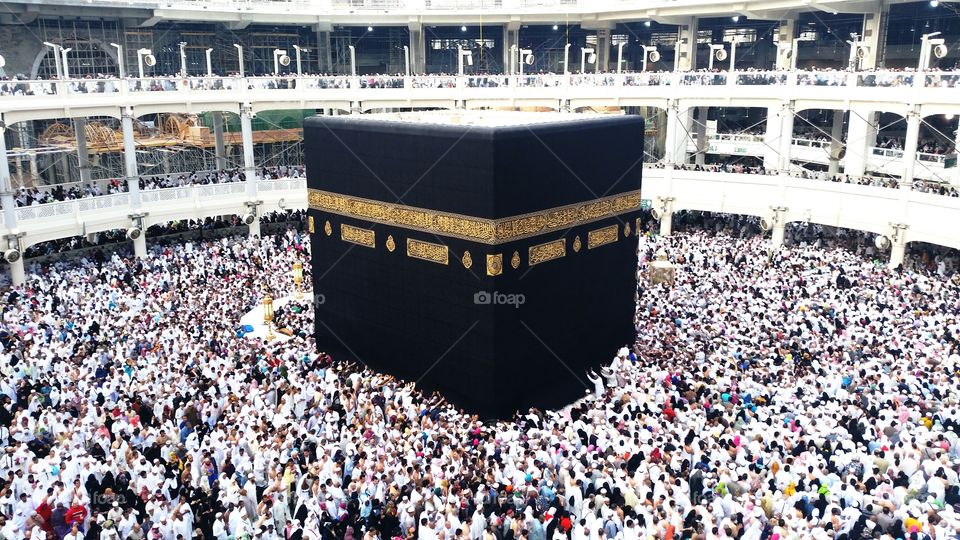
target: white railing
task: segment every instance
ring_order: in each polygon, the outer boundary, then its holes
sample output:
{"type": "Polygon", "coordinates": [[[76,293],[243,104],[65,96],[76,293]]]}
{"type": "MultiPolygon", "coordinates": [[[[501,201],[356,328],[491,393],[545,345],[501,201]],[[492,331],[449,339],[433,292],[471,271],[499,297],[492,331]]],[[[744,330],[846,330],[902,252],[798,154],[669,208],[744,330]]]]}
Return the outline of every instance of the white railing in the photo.
{"type": "Polygon", "coordinates": [[[827,149],[831,146],[831,142],[828,140],[820,140],[808,139],[800,137],[794,137],[792,140],[792,144],[796,146],[827,149]]]}
{"type": "MultiPolygon", "coordinates": [[[[916,160],[924,162],[944,164],[948,156],[943,154],[938,154],[918,152],[916,154],[916,160]]],[[[903,156],[903,151],[898,149],[891,149],[887,148],[873,147],[870,152],[874,155],[898,159],[903,156]]]]}
{"type": "Polygon", "coordinates": [[[191,199],[196,191],[189,186],[182,187],[164,188],[152,190],[145,190],[141,191],[141,200],[143,204],[165,201],[185,199],[191,199]]]}
{"type": "MultiPolygon", "coordinates": [[[[16,208],[18,222],[26,222],[60,216],[67,216],[98,212],[121,207],[130,207],[130,193],[114,194],[76,199],[67,201],[38,204],[16,208]]],[[[228,183],[196,185],[148,190],[141,190],[141,206],[146,207],[151,204],[172,202],[195,199],[214,199],[246,194],[246,181],[228,183]]],[[[280,179],[258,181],[258,190],[265,192],[283,192],[305,190],[307,181],[302,178],[286,178],[280,179]]]]}
{"type": "Polygon", "coordinates": [[[496,74],[394,76],[386,75],[341,76],[337,75],[307,76],[195,77],[155,77],[120,79],[74,79],[63,81],[0,81],[0,95],[24,98],[48,95],[135,94],[155,92],[178,92],[186,94],[201,94],[249,89],[260,90],[354,90],[396,88],[415,89],[509,87],[518,88],[579,87],[690,86],[829,86],[953,88],[960,84],[960,72],[929,72],[925,74],[906,72],[827,72],[739,71],[735,72],[716,71],[712,72],[640,73],[611,73],[503,75],[496,74]]]}
{"type": "Polygon", "coordinates": [[[129,206],[130,202],[130,195],[127,193],[114,194],[96,197],[83,198],[67,202],[72,202],[76,204],[76,208],[78,212],[96,211],[116,207],[125,206],[129,206]]]}
{"type": "Polygon", "coordinates": [[[36,205],[18,208],[16,212],[18,222],[28,220],[43,219],[63,215],[71,215],[75,213],[76,206],[73,201],[66,201],[64,202],[59,202],[36,205]]]}
{"type": "Polygon", "coordinates": [[[305,179],[301,178],[292,178],[290,179],[285,179],[263,180],[258,181],[258,191],[264,192],[275,191],[283,191],[297,188],[297,187],[305,185],[305,179]]]}
{"type": "Polygon", "coordinates": [[[694,210],[743,214],[770,218],[774,207],[783,207],[785,222],[799,221],[822,224],[888,235],[894,233],[890,223],[903,223],[909,226],[902,230],[905,242],[921,241],[960,249],[960,236],[954,228],[944,225],[960,221],[960,198],[905,189],[893,189],[871,185],[803,179],[777,175],[768,175],[659,169],[644,170],[643,197],[656,205],[669,198],[671,211],[694,210]]]}

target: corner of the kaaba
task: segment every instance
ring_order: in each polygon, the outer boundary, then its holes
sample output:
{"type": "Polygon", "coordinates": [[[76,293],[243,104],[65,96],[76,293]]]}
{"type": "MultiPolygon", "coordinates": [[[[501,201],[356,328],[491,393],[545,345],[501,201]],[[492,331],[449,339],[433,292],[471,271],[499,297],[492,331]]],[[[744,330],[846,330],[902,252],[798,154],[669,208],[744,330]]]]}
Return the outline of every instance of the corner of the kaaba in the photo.
{"type": "Polygon", "coordinates": [[[502,375],[498,384],[505,393],[502,409],[525,411],[532,407],[551,409],[569,404],[594,388],[587,378],[587,371],[598,368],[613,357],[619,348],[632,343],[635,331],[634,326],[636,282],[636,223],[639,216],[639,210],[545,235],[501,245],[505,260],[510,260],[508,271],[494,284],[500,299],[495,316],[496,342],[496,371],[502,375]],[[588,244],[590,236],[594,238],[594,245],[588,244]]]}

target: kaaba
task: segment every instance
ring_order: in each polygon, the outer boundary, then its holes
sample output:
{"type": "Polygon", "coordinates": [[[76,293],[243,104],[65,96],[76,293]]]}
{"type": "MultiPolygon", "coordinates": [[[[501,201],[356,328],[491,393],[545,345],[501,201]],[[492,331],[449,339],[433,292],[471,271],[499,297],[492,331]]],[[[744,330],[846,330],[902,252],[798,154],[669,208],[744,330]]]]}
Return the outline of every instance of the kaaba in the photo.
{"type": "Polygon", "coordinates": [[[556,408],[574,401],[591,388],[586,372],[610,360],[618,349],[633,342],[637,278],[636,237],[639,225],[644,119],[632,116],[477,111],[312,117],[303,124],[308,185],[317,348],[417,384],[418,390],[437,391],[456,406],[485,418],[507,418],[531,408],[556,408]]]}

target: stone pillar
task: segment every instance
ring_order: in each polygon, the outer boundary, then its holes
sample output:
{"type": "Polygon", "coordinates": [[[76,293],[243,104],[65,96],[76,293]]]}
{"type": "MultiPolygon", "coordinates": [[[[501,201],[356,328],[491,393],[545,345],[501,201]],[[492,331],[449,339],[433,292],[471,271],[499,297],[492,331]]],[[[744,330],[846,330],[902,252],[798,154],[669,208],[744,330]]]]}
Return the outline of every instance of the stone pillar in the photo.
{"type": "Polygon", "coordinates": [[[423,74],[426,70],[426,51],[425,40],[422,23],[418,20],[408,22],[409,38],[410,61],[411,71],[414,74],[423,74]]]}
{"type": "Polygon", "coordinates": [[[518,72],[518,63],[517,53],[514,47],[519,50],[519,37],[520,23],[511,21],[503,25],[503,39],[502,43],[503,49],[503,73],[512,75],[518,72]]]}
{"type": "MultiPolygon", "coordinates": [[[[4,224],[9,232],[17,228],[16,204],[14,199],[7,154],[7,148],[5,136],[7,131],[6,127],[0,124],[0,203],[2,207],[4,224]]],[[[21,250],[21,255],[18,260],[9,263],[11,271],[11,282],[17,286],[25,284],[25,269],[21,250]]],[[[4,239],[0,253],[7,250],[7,239],[4,239]]],[[[19,239],[17,243],[19,248],[19,239]]]]}
{"type": "Polygon", "coordinates": [[[705,157],[709,147],[707,136],[708,107],[698,107],[695,129],[696,135],[697,151],[695,159],[695,163],[701,166],[705,164],[705,157]]]}
{"type": "Polygon", "coordinates": [[[678,42],[675,50],[674,71],[690,71],[696,69],[698,21],[696,17],[689,17],[687,21],[679,23],[678,32],[678,42]]]}
{"type": "Polygon", "coordinates": [[[85,130],[87,122],[86,118],[76,118],[74,121],[74,128],[77,147],[77,151],[81,185],[85,187],[91,185],[91,168],[85,130]]]}
{"type": "Polygon", "coordinates": [[[834,175],[839,174],[840,154],[842,150],[843,142],[843,134],[844,114],[844,110],[834,110],[832,120],[831,138],[829,150],[829,159],[828,170],[829,174],[834,175]]]}
{"type": "Polygon", "coordinates": [[[779,22],[778,33],[778,43],[784,46],[778,47],[776,61],[776,69],[781,70],[790,70],[794,64],[794,60],[791,55],[796,53],[792,49],[796,31],[796,19],[784,19],[779,22]]]}
{"type": "Polygon", "coordinates": [[[904,166],[904,171],[901,177],[900,187],[906,189],[911,189],[914,177],[920,125],[921,121],[920,116],[914,108],[907,115],[907,128],[902,159],[904,166]]]}
{"type": "Polygon", "coordinates": [[[223,114],[219,111],[214,111],[212,114],[212,118],[214,131],[215,147],[216,169],[221,170],[226,169],[227,163],[224,142],[224,135],[223,114]]]}
{"type": "Polygon", "coordinates": [[[791,162],[791,156],[794,120],[794,110],[792,101],[783,104],[780,111],[780,122],[781,126],[780,139],[779,171],[785,172],[790,170],[791,162]]]}
{"type": "Polygon", "coordinates": [[[261,237],[261,226],[259,218],[259,214],[256,220],[249,225],[249,229],[248,233],[250,237],[261,237]]]}

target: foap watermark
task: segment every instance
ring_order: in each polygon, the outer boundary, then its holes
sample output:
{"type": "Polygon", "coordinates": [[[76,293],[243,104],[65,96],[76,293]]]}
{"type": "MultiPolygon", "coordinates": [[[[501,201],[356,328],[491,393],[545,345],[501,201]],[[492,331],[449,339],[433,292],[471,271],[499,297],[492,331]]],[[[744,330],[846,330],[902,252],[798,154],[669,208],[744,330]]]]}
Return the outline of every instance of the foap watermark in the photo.
{"type": "Polygon", "coordinates": [[[516,294],[504,293],[497,291],[490,292],[486,291],[479,291],[473,295],[475,305],[506,305],[518,308],[526,302],[525,295],[517,293],[516,294]]]}
{"type": "Polygon", "coordinates": [[[110,496],[94,493],[91,498],[92,503],[95,505],[110,507],[116,502],[121,508],[127,506],[127,498],[122,494],[114,494],[110,496]]]}
{"type": "Polygon", "coordinates": [[[326,300],[326,298],[324,294],[320,293],[314,293],[313,296],[313,303],[316,305],[320,305],[325,304],[326,300]]]}

